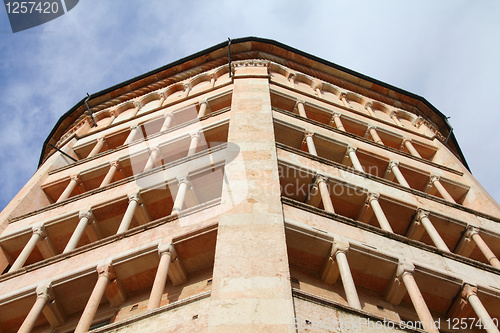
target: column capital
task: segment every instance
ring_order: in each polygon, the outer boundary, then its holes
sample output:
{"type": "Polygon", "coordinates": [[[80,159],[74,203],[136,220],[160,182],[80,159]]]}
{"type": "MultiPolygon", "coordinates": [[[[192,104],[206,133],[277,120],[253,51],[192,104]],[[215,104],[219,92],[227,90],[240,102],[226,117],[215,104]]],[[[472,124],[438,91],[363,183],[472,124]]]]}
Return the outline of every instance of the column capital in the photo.
{"type": "Polygon", "coordinates": [[[79,213],[79,219],[87,218],[89,222],[94,219],[93,213],[91,209],[87,209],[85,210],[81,210],[79,213]]]}
{"type": "Polygon", "coordinates": [[[158,246],[158,252],[160,256],[160,257],[164,254],[170,254],[171,258],[171,261],[174,261],[177,257],[178,256],[176,251],[171,241],[168,243],[160,243],[158,246]]]}
{"type": "Polygon", "coordinates": [[[36,226],[32,227],[32,232],[33,234],[37,234],[41,237],[45,237],[46,235],[46,231],[44,226],[42,225],[38,225],[40,226],[36,226]]]}
{"type": "Polygon", "coordinates": [[[430,182],[433,183],[440,180],[440,177],[435,175],[431,175],[429,179],[430,182]]]}
{"type": "Polygon", "coordinates": [[[136,101],[132,104],[134,104],[135,108],[140,109],[141,109],[143,105],[142,102],[143,101],[136,101]]]}
{"type": "Polygon", "coordinates": [[[333,112],[332,114],[332,118],[336,118],[337,117],[341,118],[342,114],[338,112],[333,112]]]}
{"type": "Polygon", "coordinates": [[[307,104],[306,103],[305,101],[301,99],[297,99],[295,105],[296,107],[299,103],[303,105],[307,104]]]}
{"type": "Polygon", "coordinates": [[[70,177],[70,181],[76,181],[78,182],[80,178],[79,174],[75,174],[77,175],[71,175],[70,177]]]}
{"type": "Polygon", "coordinates": [[[45,299],[47,301],[54,300],[55,296],[53,291],[51,282],[47,283],[44,283],[37,286],[36,291],[36,297],[45,299]]]}
{"type": "Polygon", "coordinates": [[[155,152],[158,153],[160,149],[158,146],[153,146],[155,147],[149,147],[150,154],[151,153],[155,152]]]}
{"type": "Polygon", "coordinates": [[[160,98],[165,99],[167,98],[167,95],[165,90],[159,93],[158,94],[160,98]]]}
{"type": "Polygon", "coordinates": [[[349,145],[347,148],[346,153],[348,154],[352,152],[356,152],[357,148],[353,146],[349,145]]]}
{"type": "Polygon", "coordinates": [[[364,135],[365,138],[371,135],[373,139],[373,134],[372,136],[371,134],[370,132],[372,129],[376,131],[377,129],[377,127],[373,125],[369,124],[366,129],[364,135]]]}
{"type": "Polygon", "coordinates": [[[295,72],[290,72],[289,70],[287,77],[288,80],[291,81],[289,80],[294,80],[297,75],[295,72]]]}
{"type": "Polygon", "coordinates": [[[183,84],[183,87],[185,91],[189,91],[191,88],[191,83],[189,82],[187,82],[183,84]]]}
{"type": "Polygon", "coordinates": [[[164,118],[173,118],[174,116],[172,111],[169,111],[164,113],[164,118]]]}
{"type": "Polygon", "coordinates": [[[402,279],[403,275],[408,274],[414,275],[415,268],[413,264],[405,261],[400,261],[398,264],[396,272],[396,278],[398,279],[402,279]]]}
{"type": "Polygon", "coordinates": [[[187,186],[189,183],[189,181],[188,176],[184,176],[182,177],[178,177],[177,180],[179,185],[183,183],[185,183],[187,186]]]}
{"type": "Polygon", "coordinates": [[[429,218],[429,216],[430,212],[426,210],[419,208],[416,213],[415,218],[415,219],[419,221],[424,218],[429,218]]]}
{"type": "Polygon", "coordinates": [[[347,242],[342,241],[334,240],[332,244],[331,255],[331,257],[335,257],[337,253],[341,252],[345,254],[347,254],[349,250],[350,246],[351,245],[347,242]]]}
{"type": "Polygon", "coordinates": [[[201,106],[203,104],[207,105],[208,107],[208,103],[207,99],[203,99],[197,103],[201,106]]]}
{"type": "Polygon", "coordinates": [[[475,226],[471,225],[468,225],[465,231],[464,236],[467,238],[471,238],[474,234],[478,234],[479,232],[479,228],[475,226]]]}
{"type": "Polygon", "coordinates": [[[391,169],[395,167],[399,167],[399,162],[397,161],[391,160],[388,165],[389,168],[391,169]]]}
{"type": "Polygon", "coordinates": [[[364,106],[365,109],[372,108],[373,102],[371,101],[367,101],[364,106]]]}
{"type": "Polygon", "coordinates": [[[109,111],[110,116],[118,117],[117,116],[119,115],[118,110],[119,109],[115,107],[115,108],[109,111]]]}
{"type": "Polygon", "coordinates": [[[411,124],[418,128],[425,122],[425,119],[421,116],[416,117],[411,123],[413,123],[411,124]]]}
{"type": "Polygon", "coordinates": [[[119,160],[114,160],[116,161],[112,161],[109,163],[111,167],[115,167],[117,168],[121,167],[121,164],[119,160]]]}
{"type": "Polygon", "coordinates": [[[137,125],[134,125],[130,126],[130,130],[132,131],[137,129],[139,126],[140,125],[135,124],[137,125]]]}
{"type": "Polygon", "coordinates": [[[370,202],[374,200],[378,200],[380,196],[378,193],[370,192],[367,193],[366,202],[370,203],[368,202],[370,202]]]}
{"type": "Polygon", "coordinates": [[[316,174],[315,178],[314,179],[314,185],[317,185],[321,182],[323,182],[327,184],[329,181],[329,177],[320,174],[316,174]]]}
{"type": "Polygon", "coordinates": [[[201,134],[201,132],[200,131],[197,131],[189,133],[190,137],[193,138],[199,138],[201,134]]]}
{"type": "Polygon", "coordinates": [[[464,283],[463,287],[462,285],[461,297],[466,300],[468,300],[469,297],[475,295],[477,295],[477,286],[471,284],[465,283],[464,283]]]}
{"type": "Polygon", "coordinates": [[[128,197],[129,202],[134,201],[139,202],[141,198],[139,192],[134,192],[136,193],[129,194],[128,197]]]}
{"type": "Polygon", "coordinates": [[[346,92],[342,92],[341,94],[340,92],[339,98],[342,99],[343,98],[347,100],[347,93],[346,92]]]}
{"type": "Polygon", "coordinates": [[[304,132],[304,136],[307,138],[308,137],[313,137],[315,133],[311,131],[307,130],[304,132]]]}
{"type": "Polygon", "coordinates": [[[313,90],[320,89],[321,91],[323,84],[323,82],[314,80],[312,85],[311,86],[313,90]]]}
{"type": "Polygon", "coordinates": [[[110,279],[114,278],[116,275],[114,271],[111,263],[107,263],[107,264],[98,265],[96,268],[97,274],[98,274],[98,278],[102,276],[104,276],[110,279]]]}
{"type": "Polygon", "coordinates": [[[411,139],[405,136],[402,137],[402,142],[403,144],[407,142],[410,142],[411,144],[412,140],[411,139]]]}

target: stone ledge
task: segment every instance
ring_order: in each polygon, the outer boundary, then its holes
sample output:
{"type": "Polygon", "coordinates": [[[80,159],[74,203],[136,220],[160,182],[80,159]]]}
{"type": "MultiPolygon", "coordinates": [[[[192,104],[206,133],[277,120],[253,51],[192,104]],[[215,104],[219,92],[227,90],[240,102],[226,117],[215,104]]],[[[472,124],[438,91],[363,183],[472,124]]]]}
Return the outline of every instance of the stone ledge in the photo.
{"type": "Polygon", "coordinates": [[[164,171],[169,168],[194,160],[198,158],[227,148],[227,142],[222,144],[197,153],[154,168],[148,171],[119,180],[101,188],[97,188],[69,198],[58,203],[54,203],[42,208],[20,216],[15,217],[9,220],[9,224],[14,223],[23,219],[34,216],[39,214],[65,205],[69,203],[74,202],[95,194],[117,187],[135,180],[143,178],[160,171],[164,171]]]}
{"type": "Polygon", "coordinates": [[[470,258],[464,257],[454,253],[442,251],[434,247],[418,241],[410,239],[404,236],[386,231],[371,225],[361,222],[333,213],[329,213],[320,209],[286,197],[282,197],[282,203],[294,207],[301,209],[308,212],[328,218],[354,227],[386,237],[435,254],[469,265],[481,270],[487,271],[494,274],[500,275],[500,270],[492,266],[475,260],[470,258]]]}
{"type": "Polygon", "coordinates": [[[410,154],[391,147],[386,146],[356,135],[351,133],[342,131],[330,126],[314,120],[302,117],[296,114],[289,111],[273,107],[272,109],[277,112],[299,119],[303,121],[319,127],[323,128],[341,135],[347,136],[349,137],[388,151],[401,155],[414,160],[458,175],[463,177],[463,172],[447,167],[425,159],[414,156],[410,154]]]}
{"type": "Polygon", "coordinates": [[[312,160],[338,168],[363,177],[372,180],[397,188],[400,190],[437,202],[446,206],[464,211],[490,220],[496,222],[500,222],[500,218],[495,217],[482,212],[477,211],[459,204],[449,202],[445,200],[428,194],[414,189],[412,189],[376,176],[362,172],[330,160],[304,152],[300,150],[280,143],[276,143],[277,148],[308,158],[312,160]]]}
{"type": "Polygon", "coordinates": [[[185,299],[184,299],[171,303],[161,307],[133,317],[124,320],[116,323],[112,323],[101,328],[97,329],[90,331],[94,333],[102,332],[106,332],[110,330],[117,329],[131,324],[157,315],[162,313],[185,305],[207,298],[211,296],[211,290],[185,299]]]}
{"type": "MultiPolygon", "coordinates": [[[[277,86],[306,96],[312,98],[317,101],[333,106],[348,112],[356,114],[365,118],[371,119],[393,128],[407,132],[420,137],[426,140],[431,140],[435,137],[430,137],[416,131],[413,131],[403,127],[397,125],[382,119],[371,116],[354,109],[349,108],[341,104],[336,103],[309,93],[305,91],[294,88],[275,81],[271,81],[271,83],[277,86]]],[[[391,106],[411,113],[417,116],[422,116],[417,114],[410,110],[406,110],[403,108],[392,105],[391,106]]],[[[281,91],[273,90],[274,92],[283,94],[281,91]]],[[[380,100],[376,100],[385,104],[389,104],[380,100]]],[[[317,107],[322,108],[321,106],[317,105],[317,107]]],[[[366,96],[367,97],[373,99],[372,97],[366,96]]],[[[349,90],[351,89],[343,88],[349,90]]]]}
{"type": "Polygon", "coordinates": [[[71,168],[77,165],[80,165],[93,160],[98,159],[104,156],[109,155],[118,151],[126,149],[132,146],[137,145],[146,141],[160,136],[168,133],[173,132],[188,126],[197,122],[200,122],[209,118],[214,117],[227,112],[230,111],[230,107],[225,108],[204,116],[167,129],[167,130],[159,132],[152,134],[147,137],[140,140],[136,140],[126,145],[124,144],[114,149],[107,150],[92,157],[79,160],[77,162],[49,171],[48,174],[51,175],[71,168]]]}
{"type": "Polygon", "coordinates": [[[378,316],[365,311],[356,309],[334,301],[306,292],[296,288],[292,288],[292,296],[296,298],[320,305],[328,307],[334,309],[339,309],[348,313],[351,314],[369,318],[373,321],[377,321],[394,323],[395,328],[403,331],[414,332],[428,332],[421,329],[416,328],[412,329],[407,327],[403,328],[399,327],[400,322],[396,322],[383,317],[378,316]]]}
{"type": "MultiPolygon", "coordinates": [[[[14,278],[23,274],[31,272],[43,267],[65,260],[69,258],[120,240],[120,239],[130,237],[136,234],[158,227],[158,226],[176,221],[179,217],[176,215],[170,215],[131,229],[123,233],[110,236],[89,244],[79,247],[72,251],[66,253],[62,253],[24,267],[18,270],[4,274],[0,276],[0,283],[9,279],[14,278]]],[[[183,217],[191,215],[220,205],[220,197],[199,205],[185,210],[181,212],[183,217]]]]}

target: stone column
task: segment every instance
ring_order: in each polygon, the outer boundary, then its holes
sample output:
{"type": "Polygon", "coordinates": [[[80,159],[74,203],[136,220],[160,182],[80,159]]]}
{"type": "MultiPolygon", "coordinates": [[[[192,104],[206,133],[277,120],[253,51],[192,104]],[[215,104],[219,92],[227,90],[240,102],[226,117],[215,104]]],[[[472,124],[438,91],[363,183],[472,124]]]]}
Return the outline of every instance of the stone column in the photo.
{"type": "Polygon", "coordinates": [[[440,177],[439,176],[431,175],[430,178],[429,183],[433,185],[442,197],[446,200],[453,203],[457,203],[444,187],[441,183],[440,181],[440,177]]]}
{"type": "Polygon", "coordinates": [[[367,199],[366,199],[369,203],[374,213],[381,228],[384,230],[392,233],[393,231],[382,209],[378,200],[379,196],[379,194],[370,192],[368,193],[367,194],[367,199]]]}
{"type": "Polygon", "coordinates": [[[191,140],[190,143],[187,156],[190,156],[196,153],[197,145],[198,147],[199,140],[201,133],[199,132],[192,132],[194,133],[190,133],[191,140]]]}
{"type": "Polygon", "coordinates": [[[410,188],[410,187],[400,170],[399,167],[399,163],[395,161],[390,161],[388,167],[392,172],[399,183],[399,184],[404,186],[410,188]]]}
{"type": "Polygon", "coordinates": [[[66,246],[63,252],[64,253],[70,252],[71,251],[75,249],[80,239],[84,232],[87,225],[88,225],[89,221],[93,219],[93,215],[92,210],[89,209],[87,210],[80,211],[79,216],[79,222],[76,228],[66,246]]]}
{"type": "Polygon", "coordinates": [[[340,130],[345,132],[346,131],[341,120],[341,115],[338,113],[334,112],[330,121],[330,125],[331,124],[333,120],[334,123],[336,128],[340,130]]]}
{"type": "Polygon", "coordinates": [[[349,306],[361,310],[361,306],[355,285],[353,279],[349,266],[347,259],[347,253],[349,249],[349,244],[344,242],[334,241],[331,254],[337,262],[341,279],[349,306]]]}
{"type": "Polygon", "coordinates": [[[366,138],[367,134],[369,134],[376,143],[384,145],[383,141],[382,141],[377,132],[375,127],[371,125],[370,124],[367,128],[365,135],[366,138]]]}
{"type": "Polygon", "coordinates": [[[410,298],[420,320],[424,325],[424,330],[435,333],[439,333],[438,329],[435,327],[433,318],[417,285],[413,275],[414,273],[414,267],[400,264],[398,267],[398,279],[403,281],[410,298]]]}
{"type": "Polygon", "coordinates": [[[478,232],[479,232],[478,228],[474,227],[469,227],[469,236],[474,242],[478,247],[490,264],[494,267],[500,269],[500,262],[499,260],[488,246],[481,237],[478,232]]]}
{"type": "Polygon", "coordinates": [[[84,310],[76,327],[74,333],[80,333],[87,332],[91,325],[100,303],[104,294],[109,281],[112,276],[112,268],[110,264],[105,264],[107,265],[97,266],[98,279],[84,310]]]}
{"type": "Polygon", "coordinates": [[[469,284],[465,284],[462,289],[462,293],[461,294],[462,298],[469,302],[473,309],[476,314],[483,325],[485,330],[489,333],[500,333],[497,327],[480,300],[477,295],[477,287],[469,284]]]}
{"type": "Polygon", "coordinates": [[[439,249],[443,251],[450,252],[449,248],[447,246],[433,225],[429,218],[429,212],[421,209],[420,208],[417,212],[416,219],[422,224],[435,246],[439,249]]]}
{"type": "Polygon", "coordinates": [[[70,177],[70,181],[69,183],[66,187],[65,189],[56,202],[58,203],[67,199],[71,194],[75,188],[78,184],[80,180],[79,179],[79,175],[73,175],[70,177]]]}
{"type": "Polygon", "coordinates": [[[372,106],[372,102],[367,102],[364,107],[365,107],[365,108],[369,114],[370,116],[375,117],[376,117],[375,113],[373,111],[372,106]]]}
{"type": "Polygon", "coordinates": [[[317,154],[313,138],[314,133],[310,131],[306,131],[305,134],[305,140],[307,145],[308,151],[311,154],[317,156],[317,154]]]}
{"type": "Polygon", "coordinates": [[[141,101],[136,101],[134,102],[135,110],[133,114],[132,114],[130,118],[132,118],[136,116],[139,112],[142,107],[144,106],[141,101]]]}
{"type": "Polygon", "coordinates": [[[201,118],[205,116],[206,114],[207,109],[208,105],[208,101],[205,99],[199,102],[199,104],[200,106],[197,118],[201,118]]]}
{"type": "Polygon", "coordinates": [[[351,108],[347,100],[347,96],[346,93],[341,93],[340,96],[340,98],[343,104],[346,108],[351,108]]]}
{"type": "Polygon", "coordinates": [[[165,118],[161,128],[160,131],[161,132],[166,131],[170,126],[172,122],[174,116],[172,112],[167,112],[166,114],[165,112],[164,118],[165,118]]]}
{"type": "Polygon", "coordinates": [[[148,171],[154,168],[154,167],[160,151],[159,147],[156,147],[152,149],[150,155],[143,171],[144,172],[148,171]]]}
{"type": "Polygon", "coordinates": [[[163,92],[159,93],[160,99],[159,104],[158,102],[159,107],[162,107],[164,102],[165,102],[167,96],[166,95],[164,90],[163,92]]]}
{"type": "Polygon", "coordinates": [[[356,153],[357,148],[352,146],[348,146],[346,152],[347,155],[351,161],[354,169],[361,172],[364,172],[363,168],[358,159],[356,153]]]}
{"type": "Polygon", "coordinates": [[[140,128],[136,125],[131,127],[131,130],[124,144],[129,144],[134,141],[135,138],[139,129],[140,128]]]}
{"type": "Polygon", "coordinates": [[[322,89],[323,83],[319,82],[318,81],[315,85],[314,83],[313,89],[316,93],[319,98],[320,98],[324,97],[322,95],[322,89]]]}
{"type": "Polygon", "coordinates": [[[37,287],[36,292],[36,299],[35,303],[28,314],[20,328],[19,327],[18,333],[27,333],[31,332],[34,327],[37,320],[47,302],[53,299],[54,295],[51,288],[51,284],[44,284],[37,287]]]}
{"type": "Polygon", "coordinates": [[[96,144],[91,151],[87,157],[88,158],[94,157],[95,156],[99,153],[103,146],[105,141],[105,138],[103,137],[101,137],[97,139],[97,143],[96,144]]]}
{"type": "Polygon", "coordinates": [[[190,91],[191,91],[191,87],[192,88],[190,83],[184,83],[183,88],[184,86],[184,93],[185,93],[184,97],[187,97],[188,96],[190,91]]]}
{"type": "Polygon", "coordinates": [[[25,263],[28,258],[34,249],[40,239],[46,235],[45,228],[42,226],[37,226],[32,228],[32,235],[30,239],[21,252],[13,264],[9,271],[10,272],[14,271],[21,268],[25,263]]]}
{"type": "Polygon", "coordinates": [[[403,127],[397,116],[395,111],[393,111],[392,113],[391,111],[390,117],[394,122],[397,125],[401,127],[403,127]]]}
{"type": "Polygon", "coordinates": [[[110,112],[111,116],[107,124],[105,125],[106,127],[111,125],[117,117],[117,113],[116,110],[114,110],[110,112]]]}
{"type": "Polygon", "coordinates": [[[298,114],[302,117],[307,118],[304,105],[306,103],[302,100],[297,100],[296,105],[298,112],[298,114]]]}
{"type": "Polygon", "coordinates": [[[187,177],[182,177],[184,178],[178,178],[179,187],[176,195],[172,211],[172,214],[177,214],[182,210],[186,194],[188,187],[188,181],[187,177]]]}
{"type": "Polygon", "coordinates": [[[168,272],[171,261],[175,260],[177,255],[173,246],[171,242],[168,244],[163,244],[159,245],[158,251],[160,256],[160,260],[151,292],[150,297],[148,303],[147,310],[152,310],[157,308],[160,306],[161,300],[163,293],[167,280],[168,272]]]}
{"type": "Polygon", "coordinates": [[[117,233],[118,234],[125,232],[128,230],[134,216],[135,211],[138,205],[139,199],[140,201],[140,197],[139,192],[128,195],[128,197],[129,201],[128,206],[119,226],[117,233]]]}
{"type": "Polygon", "coordinates": [[[210,74],[210,86],[213,88],[215,85],[216,79],[214,74],[212,74],[214,73],[210,74]]]}
{"type": "Polygon", "coordinates": [[[114,161],[110,162],[110,168],[107,173],[105,177],[101,183],[99,187],[101,188],[110,184],[114,177],[114,176],[120,165],[120,162],[118,161],[114,161]]]}
{"type": "Polygon", "coordinates": [[[327,184],[328,180],[329,179],[325,176],[321,175],[317,175],[315,180],[315,184],[319,189],[323,204],[325,211],[326,211],[330,213],[335,213],[335,212],[327,184]]]}
{"type": "Polygon", "coordinates": [[[288,74],[287,78],[289,82],[291,88],[295,88],[295,80],[296,74],[292,72],[288,72],[288,74]]]}
{"type": "Polygon", "coordinates": [[[403,143],[405,147],[406,147],[410,154],[416,157],[422,158],[420,154],[418,152],[414,147],[410,139],[409,139],[405,137],[403,139],[403,143]]]}

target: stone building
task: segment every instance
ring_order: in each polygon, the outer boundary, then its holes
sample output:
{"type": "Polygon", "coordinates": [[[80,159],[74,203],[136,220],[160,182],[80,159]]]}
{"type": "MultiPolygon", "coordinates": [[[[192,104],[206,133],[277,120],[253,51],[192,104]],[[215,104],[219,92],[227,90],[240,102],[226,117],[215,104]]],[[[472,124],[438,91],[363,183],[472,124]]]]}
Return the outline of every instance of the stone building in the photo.
{"type": "Polygon", "coordinates": [[[496,332],[500,313],[500,207],[472,176],[445,116],[421,97],[271,40],[249,37],[223,43],[85,98],[59,119],[43,146],[38,170],[0,216],[0,332],[204,332],[335,332],[377,330],[387,331],[496,332]]]}

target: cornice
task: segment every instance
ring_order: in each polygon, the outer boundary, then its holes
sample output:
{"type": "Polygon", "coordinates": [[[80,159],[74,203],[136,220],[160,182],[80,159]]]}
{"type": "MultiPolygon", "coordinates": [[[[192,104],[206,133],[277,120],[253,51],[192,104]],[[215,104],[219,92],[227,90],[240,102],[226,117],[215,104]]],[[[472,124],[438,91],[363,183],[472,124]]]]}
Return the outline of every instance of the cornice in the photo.
{"type": "MultiPolygon", "coordinates": [[[[464,165],[468,166],[445,116],[424,98],[362,74],[272,40],[254,37],[248,37],[231,40],[231,57],[233,61],[255,58],[263,58],[280,63],[297,71],[306,72],[315,71],[317,78],[336,77],[339,82],[331,82],[354,92],[364,94],[371,98],[374,93],[409,104],[417,108],[438,127],[443,137],[449,137],[448,143],[444,142],[452,151],[456,152],[464,165]]],[[[144,74],[132,79],[91,95],[87,103],[93,108],[99,105],[105,105],[116,98],[132,98],[133,94],[141,93],[143,94],[159,89],[162,85],[175,83],[209,70],[222,66],[228,62],[228,42],[224,42],[144,74]]],[[[41,165],[46,155],[49,144],[56,142],[79,117],[85,113],[84,98],[70,110],[61,117],[43,144],[39,165],[41,165]]]]}

